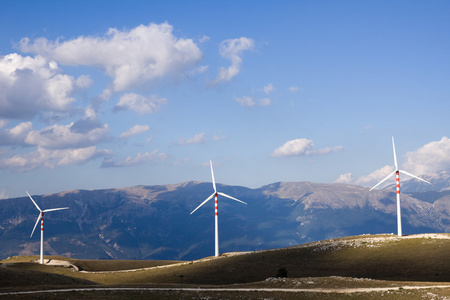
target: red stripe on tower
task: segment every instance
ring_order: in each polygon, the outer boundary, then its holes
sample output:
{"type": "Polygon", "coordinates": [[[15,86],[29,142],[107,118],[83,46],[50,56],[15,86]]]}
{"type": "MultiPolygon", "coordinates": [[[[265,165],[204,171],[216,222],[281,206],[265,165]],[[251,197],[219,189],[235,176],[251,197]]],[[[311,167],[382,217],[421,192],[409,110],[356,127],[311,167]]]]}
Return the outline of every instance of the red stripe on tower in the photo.
{"type": "Polygon", "coordinates": [[[41,231],[43,231],[44,222],[43,213],[41,213],[41,231]]]}
{"type": "Polygon", "coordinates": [[[218,216],[218,198],[216,193],[215,198],[215,215],[218,216]]]}
{"type": "Polygon", "coordinates": [[[396,174],[396,180],[397,194],[400,194],[400,190],[399,177],[399,172],[397,169],[396,174]]]}

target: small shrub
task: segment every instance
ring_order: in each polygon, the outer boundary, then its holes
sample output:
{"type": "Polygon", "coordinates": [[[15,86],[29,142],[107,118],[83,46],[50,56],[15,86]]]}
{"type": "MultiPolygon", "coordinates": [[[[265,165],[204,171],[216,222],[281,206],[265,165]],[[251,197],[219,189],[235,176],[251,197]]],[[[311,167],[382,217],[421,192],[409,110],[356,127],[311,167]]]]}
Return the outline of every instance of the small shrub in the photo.
{"type": "Polygon", "coordinates": [[[287,269],[284,267],[282,267],[278,269],[276,275],[277,278],[286,278],[287,276],[287,269]]]}

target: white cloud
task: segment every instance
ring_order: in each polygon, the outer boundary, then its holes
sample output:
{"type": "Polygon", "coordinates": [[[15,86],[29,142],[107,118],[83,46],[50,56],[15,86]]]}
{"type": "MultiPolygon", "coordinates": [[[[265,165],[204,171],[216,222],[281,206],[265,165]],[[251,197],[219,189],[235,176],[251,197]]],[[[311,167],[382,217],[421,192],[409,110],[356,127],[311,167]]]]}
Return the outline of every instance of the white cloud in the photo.
{"type": "Polygon", "coordinates": [[[264,87],[264,90],[267,95],[271,93],[271,92],[275,90],[274,86],[272,84],[268,84],[268,85],[264,87]]]}
{"type": "Polygon", "coordinates": [[[130,109],[135,111],[142,115],[147,114],[151,114],[159,112],[161,105],[166,102],[166,98],[157,98],[154,94],[148,98],[144,96],[138,94],[132,93],[127,93],[122,96],[117,104],[114,109],[115,111],[122,110],[128,110],[130,109]]]}
{"type": "Polygon", "coordinates": [[[440,141],[433,141],[423,146],[417,150],[406,154],[406,161],[403,165],[403,169],[415,175],[420,175],[448,169],[450,168],[450,139],[444,136],[440,141]]]}
{"type": "MultiPolygon", "coordinates": [[[[387,176],[395,171],[395,167],[392,165],[387,165],[377,170],[376,170],[369,174],[358,178],[354,178],[352,173],[341,174],[339,178],[334,181],[337,183],[341,183],[356,184],[370,187],[374,186],[382,180],[387,176]]],[[[386,180],[385,185],[392,184],[394,183],[394,181],[390,182],[386,180]]]]}
{"type": "Polygon", "coordinates": [[[197,73],[204,73],[208,68],[208,66],[206,65],[202,66],[199,66],[197,70],[197,73]]]}
{"type": "Polygon", "coordinates": [[[24,122],[7,131],[9,132],[8,133],[11,137],[15,138],[20,137],[25,137],[26,134],[30,131],[32,127],[32,123],[30,122],[24,122]]]}
{"type": "Polygon", "coordinates": [[[127,167],[149,162],[152,161],[161,161],[165,160],[168,156],[167,154],[159,152],[158,150],[155,150],[151,152],[142,153],[138,153],[136,157],[132,157],[130,156],[125,159],[126,160],[119,161],[115,161],[109,158],[104,160],[101,166],[102,168],[117,167],[127,167]]]}
{"type": "Polygon", "coordinates": [[[90,83],[90,77],[83,75],[76,79],[71,76],[63,74],[54,61],[49,61],[42,56],[38,56],[34,58],[26,57],[14,53],[4,56],[0,56],[0,117],[11,119],[14,118],[30,118],[43,111],[62,112],[66,111],[75,100],[72,95],[77,88],[87,87],[90,83]]]}
{"type": "Polygon", "coordinates": [[[204,132],[197,134],[194,137],[190,138],[181,138],[178,143],[180,145],[185,145],[198,144],[202,144],[206,142],[206,138],[204,132]]]}
{"type": "Polygon", "coordinates": [[[188,74],[191,76],[196,76],[198,74],[202,74],[206,72],[208,68],[208,66],[206,65],[201,65],[203,66],[198,66],[198,67],[191,70],[188,74]]]}
{"type": "Polygon", "coordinates": [[[108,101],[112,95],[113,93],[114,92],[110,89],[108,88],[104,90],[103,90],[101,94],[98,96],[98,100],[103,101],[101,102],[105,101],[108,101]]]}
{"type": "Polygon", "coordinates": [[[5,199],[11,198],[7,195],[6,190],[5,188],[4,188],[0,190],[0,200],[5,199]]]}
{"type": "Polygon", "coordinates": [[[183,158],[185,159],[181,159],[173,162],[172,165],[173,166],[177,166],[181,164],[185,164],[190,162],[190,159],[188,158],[183,158]]]}
{"type": "Polygon", "coordinates": [[[129,137],[143,133],[151,129],[150,128],[148,125],[135,125],[128,130],[124,132],[120,135],[120,138],[124,139],[125,138],[129,138],[129,137]]]}
{"type": "Polygon", "coordinates": [[[270,106],[272,103],[270,99],[268,98],[267,97],[259,100],[255,100],[253,97],[249,96],[243,96],[241,97],[234,97],[234,100],[240,104],[241,106],[248,107],[254,107],[258,104],[257,103],[261,106],[270,106]]]}
{"type": "Polygon", "coordinates": [[[297,86],[291,86],[290,88],[289,86],[289,91],[293,93],[297,92],[299,89],[297,86]]]}
{"type": "Polygon", "coordinates": [[[203,35],[199,40],[200,43],[202,43],[206,42],[210,40],[210,37],[205,35],[203,35]]]}
{"type": "Polygon", "coordinates": [[[87,118],[77,122],[73,122],[67,125],[53,125],[40,130],[29,132],[25,140],[26,144],[35,145],[48,149],[58,149],[83,148],[95,145],[101,141],[105,140],[109,131],[109,127],[108,124],[100,125],[95,120],[91,120],[87,118]]]}
{"type": "Polygon", "coordinates": [[[141,25],[128,31],[111,28],[103,37],[89,36],[81,36],[75,39],[63,42],[57,40],[53,42],[43,38],[35,39],[31,44],[28,38],[21,39],[20,49],[25,52],[32,52],[50,57],[62,64],[75,66],[80,65],[97,66],[103,69],[107,75],[112,77],[114,91],[121,91],[159,79],[166,76],[173,76],[178,77],[185,74],[187,69],[197,64],[202,59],[202,53],[192,39],[177,38],[173,34],[173,27],[167,23],[157,24],[141,25]]]}
{"type": "Polygon", "coordinates": [[[336,183],[342,183],[349,184],[353,182],[353,177],[352,173],[347,173],[340,175],[339,178],[334,181],[336,183]]]}
{"type": "Polygon", "coordinates": [[[88,107],[84,118],[66,125],[53,125],[40,130],[32,130],[32,122],[23,122],[11,129],[5,129],[0,132],[0,138],[4,144],[27,146],[33,145],[38,147],[35,151],[24,154],[14,155],[0,160],[0,169],[13,169],[17,171],[29,171],[40,167],[51,168],[72,164],[82,164],[93,159],[110,155],[110,150],[98,150],[96,144],[107,139],[108,128],[107,124],[103,125],[98,121],[94,110],[88,107]]]}
{"type": "Polygon", "coordinates": [[[78,87],[82,88],[86,88],[92,85],[93,82],[90,76],[86,75],[82,75],[78,78],[77,78],[75,82],[78,87]]]}
{"type": "Polygon", "coordinates": [[[0,131],[0,146],[11,145],[26,145],[25,140],[27,134],[31,131],[32,127],[32,123],[30,122],[23,122],[14,127],[10,129],[5,129],[0,131]]]}
{"type": "Polygon", "coordinates": [[[242,106],[250,107],[255,106],[256,103],[254,101],[252,97],[244,96],[242,97],[236,97],[234,98],[236,102],[237,102],[242,106]]]}
{"type": "Polygon", "coordinates": [[[261,106],[270,106],[271,104],[271,100],[268,98],[264,98],[263,100],[262,98],[259,102],[261,106]]]}
{"type": "Polygon", "coordinates": [[[218,132],[213,135],[213,140],[217,141],[220,140],[224,140],[228,138],[221,133],[222,132],[218,132]]]}
{"type": "Polygon", "coordinates": [[[382,168],[375,171],[365,176],[362,176],[355,180],[356,185],[357,184],[366,185],[375,185],[391,173],[395,171],[395,167],[392,165],[387,165],[382,168]]]}
{"type": "Polygon", "coordinates": [[[219,51],[222,57],[229,59],[231,62],[231,66],[227,68],[220,68],[218,76],[215,82],[229,81],[240,72],[242,61],[241,57],[243,52],[247,50],[252,50],[254,47],[254,40],[244,37],[234,39],[229,39],[221,42],[219,51]]]}
{"type": "Polygon", "coordinates": [[[339,146],[333,148],[329,148],[315,149],[313,141],[303,138],[301,139],[297,139],[289,141],[280,147],[274,150],[272,156],[276,157],[299,156],[307,156],[327,154],[334,152],[342,151],[343,147],[339,146]]]}
{"type": "Polygon", "coordinates": [[[29,171],[40,167],[53,168],[57,166],[62,166],[72,164],[82,164],[99,157],[110,155],[110,150],[97,150],[96,146],[89,146],[91,147],[73,149],[49,150],[42,147],[38,147],[37,151],[25,154],[26,155],[17,155],[0,161],[0,169],[14,169],[17,171],[29,171]]]}

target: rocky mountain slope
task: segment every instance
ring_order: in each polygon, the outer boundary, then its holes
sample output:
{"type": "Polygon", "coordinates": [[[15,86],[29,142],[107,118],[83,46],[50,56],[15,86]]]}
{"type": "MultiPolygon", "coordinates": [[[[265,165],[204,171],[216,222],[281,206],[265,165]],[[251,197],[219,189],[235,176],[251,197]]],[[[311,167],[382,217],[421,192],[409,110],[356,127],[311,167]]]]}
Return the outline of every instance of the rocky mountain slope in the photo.
{"type": "MultiPolygon", "coordinates": [[[[214,255],[214,204],[211,200],[192,215],[189,213],[211,194],[211,183],[197,182],[187,182],[173,185],[151,186],[138,186],[126,188],[86,191],[78,190],[43,196],[32,196],[42,208],[69,206],[70,210],[51,212],[45,215],[45,253],[76,258],[93,259],[166,259],[189,260],[214,255]]],[[[391,189],[369,191],[366,187],[342,184],[324,184],[305,182],[278,182],[256,189],[234,186],[217,185],[219,190],[245,201],[247,206],[219,196],[219,235],[221,252],[257,250],[286,247],[326,239],[353,235],[396,232],[396,220],[395,191],[391,189]]],[[[38,213],[28,197],[0,200],[0,258],[16,255],[37,255],[39,251],[39,232],[29,237],[38,213]]],[[[442,189],[438,191],[416,192],[402,195],[403,234],[450,232],[450,192],[442,189]]],[[[404,193],[408,192],[405,183],[404,193]]]]}

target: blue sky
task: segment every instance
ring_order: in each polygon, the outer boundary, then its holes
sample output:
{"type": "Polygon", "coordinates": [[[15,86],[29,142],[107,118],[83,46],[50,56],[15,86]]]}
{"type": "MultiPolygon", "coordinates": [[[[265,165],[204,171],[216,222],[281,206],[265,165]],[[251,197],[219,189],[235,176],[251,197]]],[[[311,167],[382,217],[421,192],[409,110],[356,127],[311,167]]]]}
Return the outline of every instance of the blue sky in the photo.
{"type": "Polygon", "coordinates": [[[46,194],[75,189],[94,189],[140,185],[169,184],[192,180],[210,181],[209,160],[214,161],[216,182],[255,188],[278,181],[341,182],[371,186],[393,170],[391,136],[395,137],[398,160],[401,168],[418,175],[450,168],[448,130],[450,101],[450,3],[445,1],[11,1],[0,1],[0,198],[24,196],[27,189],[31,194],[46,194]]]}

